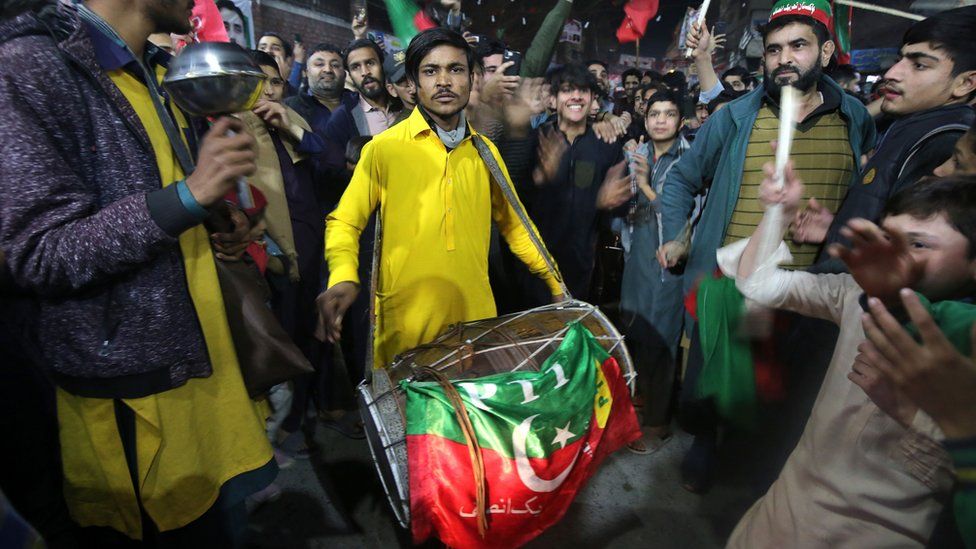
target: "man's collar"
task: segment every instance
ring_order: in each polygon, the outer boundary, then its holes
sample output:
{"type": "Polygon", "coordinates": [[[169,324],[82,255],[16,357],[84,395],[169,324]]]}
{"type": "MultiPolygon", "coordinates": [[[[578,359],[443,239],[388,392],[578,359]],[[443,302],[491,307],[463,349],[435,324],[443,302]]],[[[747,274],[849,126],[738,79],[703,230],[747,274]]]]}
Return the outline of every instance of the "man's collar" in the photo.
{"type": "MultiPolygon", "coordinates": [[[[96,60],[100,67],[107,71],[112,71],[126,66],[136,61],[126,46],[112,33],[102,26],[108,23],[97,24],[83,17],[80,19],[92,41],[96,60]]],[[[146,60],[152,65],[160,65],[167,66],[171,57],[168,53],[147,41],[146,46],[146,60]]]]}
{"type": "MultiPolygon", "coordinates": [[[[407,122],[410,135],[415,138],[420,134],[426,131],[430,131],[436,133],[435,124],[423,107],[419,103],[414,109],[407,119],[407,122]]],[[[466,123],[465,138],[470,136],[476,134],[470,123],[466,123]]]]}

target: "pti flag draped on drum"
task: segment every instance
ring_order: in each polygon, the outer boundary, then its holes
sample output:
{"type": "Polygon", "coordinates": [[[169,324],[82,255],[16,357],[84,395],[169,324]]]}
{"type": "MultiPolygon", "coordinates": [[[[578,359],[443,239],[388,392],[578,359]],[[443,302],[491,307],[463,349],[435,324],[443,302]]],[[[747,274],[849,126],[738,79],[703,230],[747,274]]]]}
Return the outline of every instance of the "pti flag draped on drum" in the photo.
{"type": "Polygon", "coordinates": [[[484,511],[489,518],[486,536],[479,535],[476,490],[468,446],[449,399],[438,381],[402,382],[407,398],[407,444],[412,532],[416,543],[434,534],[451,547],[510,547],[524,544],[558,521],[565,513],[576,494],[606,456],[641,435],[626,383],[617,363],[580,322],[574,322],[562,343],[537,372],[518,371],[451,383],[459,393],[481,447],[487,484],[487,501],[484,511]]]}

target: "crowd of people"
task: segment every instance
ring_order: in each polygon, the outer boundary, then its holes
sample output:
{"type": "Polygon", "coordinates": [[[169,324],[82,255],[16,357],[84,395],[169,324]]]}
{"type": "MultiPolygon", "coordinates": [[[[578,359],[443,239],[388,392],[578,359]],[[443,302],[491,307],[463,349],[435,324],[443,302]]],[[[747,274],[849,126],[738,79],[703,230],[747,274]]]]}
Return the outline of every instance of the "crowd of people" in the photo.
{"type": "MultiPolygon", "coordinates": [[[[779,0],[760,31],[764,51],[758,74],[737,65],[717,72],[713,61],[725,38],[695,24],[686,38],[695,76],[629,68],[613,79],[610,59],[558,64],[552,60],[573,0],[556,0],[524,53],[515,53],[489,29],[467,29],[460,0],[436,0],[424,11],[428,25],[400,51],[371,40],[363,13],[351,18],[352,40],[345,44],[295,43],[265,28],[249,57],[267,78],[251,110],[208,121],[185,115],[159,82],[190,31],[191,0],[22,0],[5,3],[0,24],[0,165],[1,417],[11,445],[0,460],[0,541],[44,539],[52,546],[241,546],[250,507],[276,500],[278,471],[321,451],[309,434],[320,424],[353,438],[365,438],[353,388],[403,352],[432,340],[451,325],[575,298],[602,307],[625,336],[637,373],[635,401],[644,434],[627,449],[650,458],[683,428],[695,437],[680,467],[683,487],[702,494],[717,480],[723,442],[734,436],[765,441],[755,447],[757,499],[727,541],[732,547],[976,547],[976,307],[976,52],[976,6],[944,11],[912,25],[901,40],[899,57],[869,93],[857,67],[837,64],[830,1],[779,0]],[[220,266],[233,263],[257,274],[274,318],[313,370],[256,392],[244,384],[243,353],[220,266]],[[796,89],[798,121],[785,173],[774,171],[783,87],[796,89]],[[245,177],[253,204],[240,197],[238,179],[245,177]]],[[[229,39],[241,36],[239,19],[224,20],[229,39]]]]}

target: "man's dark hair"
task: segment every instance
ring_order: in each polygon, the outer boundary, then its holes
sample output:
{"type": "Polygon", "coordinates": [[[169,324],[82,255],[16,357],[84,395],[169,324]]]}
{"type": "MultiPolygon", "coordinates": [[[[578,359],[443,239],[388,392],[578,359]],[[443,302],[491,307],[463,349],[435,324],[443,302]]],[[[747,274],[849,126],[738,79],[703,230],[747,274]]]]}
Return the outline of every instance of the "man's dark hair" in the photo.
{"type": "Polygon", "coordinates": [[[948,223],[966,238],[968,243],[968,258],[976,257],[976,176],[968,175],[954,175],[945,177],[925,179],[898,192],[890,199],[885,206],[882,218],[905,214],[917,219],[929,219],[937,215],[944,215],[948,223]]]}
{"type": "Polygon", "coordinates": [[[621,78],[621,84],[625,81],[628,76],[633,76],[640,80],[641,76],[640,72],[635,68],[628,68],[622,73],[621,78]]]}
{"type": "Polygon", "coordinates": [[[645,111],[645,119],[649,111],[652,104],[656,102],[671,102],[675,104],[678,110],[679,118],[684,118],[684,102],[679,95],[668,89],[666,90],[660,90],[651,95],[646,102],[647,106],[647,111],[645,111]]]}
{"type": "Polygon", "coordinates": [[[245,16],[241,9],[231,0],[218,0],[216,3],[218,10],[225,9],[230,10],[238,14],[242,21],[246,20],[245,16]]]}
{"type": "Polygon", "coordinates": [[[718,107],[722,105],[730,102],[748,93],[746,90],[737,91],[726,88],[716,97],[707,104],[707,110],[709,115],[714,114],[718,107]]]}
{"type": "Polygon", "coordinates": [[[413,38],[407,48],[405,60],[405,70],[410,79],[416,83],[419,79],[419,73],[421,62],[435,48],[441,46],[450,46],[465,52],[470,77],[473,73],[477,62],[474,51],[460,33],[443,27],[435,27],[422,32],[413,38]]]}
{"type": "Polygon", "coordinates": [[[605,70],[609,71],[609,64],[604,61],[597,59],[591,59],[584,62],[583,67],[587,68],[595,64],[601,65],[605,70]]]}
{"type": "Polygon", "coordinates": [[[914,24],[906,32],[903,38],[903,45],[923,43],[931,43],[933,48],[945,51],[946,55],[953,63],[953,77],[965,71],[976,70],[976,50],[973,46],[973,38],[976,34],[976,6],[968,6],[960,8],[943,11],[914,24]]]}
{"type": "Polygon", "coordinates": [[[337,45],[330,43],[323,42],[317,44],[313,47],[309,51],[306,56],[306,60],[316,53],[323,52],[327,52],[334,53],[339,56],[343,57],[342,51],[337,45]]]}
{"type": "Polygon", "coordinates": [[[384,59],[384,53],[377,43],[368,38],[361,38],[351,41],[341,53],[344,67],[346,71],[349,71],[348,60],[350,53],[356,50],[364,48],[370,48],[376,53],[378,60],[381,65],[384,59]]]}
{"type": "Polygon", "coordinates": [[[482,36],[475,48],[475,52],[478,60],[481,61],[486,57],[498,54],[503,54],[507,48],[504,42],[496,38],[486,36],[482,36]]]}
{"type": "Polygon", "coordinates": [[[557,68],[552,74],[550,80],[550,91],[553,96],[557,95],[563,85],[567,85],[572,89],[577,89],[588,90],[595,94],[600,92],[599,84],[596,79],[587,69],[590,64],[584,65],[573,63],[557,68]]]}
{"type": "Polygon", "coordinates": [[[784,15],[758,27],[758,30],[762,37],[764,46],[768,35],[773,32],[794,23],[800,23],[810,26],[818,40],[818,48],[831,39],[829,31],[823,24],[816,20],[806,16],[798,15],[784,15]]]}
{"type": "Polygon", "coordinates": [[[49,4],[53,4],[55,0],[2,0],[0,3],[0,19],[6,19],[15,17],[27,11],[35,11],[49,4]]]}
{"type": "Polygon", "coordinates": [[[663,83],[669,88],[678,93],[683,95],[687,89],[687,80],[683,72],[679,71],[671,71],[663,76],[663,83]]]}
{"type": "Polygon", "coordinates": [[[855,66],[848,64],[839,64],[831,71],[830,76],[837,82],[841,84],[848,82],[858,80],[858,74],[855,66]]]}
{"type": "Polygon", "coordinates": [[[650,77],[653,82],[659,82],[663,80],[663,75],[656,71],[652,70],[648,70],[643,73],[642,77],[650,77]]]}
{"type": "Polygon", "coordinates": [[[724,82],[725,78],[732,76],[737,76],[748,86],[751,79],[751,74],[747,68],[740,66],[733,66],[727,70],[722,73],[720,80],[724,82]]]}
{"type": "Polygon", "coordinates": [[[278,72],[280,77],[280,68],[273,56],[265,52],[255,49],[251,50],[248,50],[249,55],[254,62],[259,66],[266,66],[274,68],[276,72],[278,72]]]}
{"type": "Polygon", "coordinates": [[[269,31],[262,33],[258,40],[259,43],[262,38],[269,36],[276,38],[281,42],[285,51],[285,55],[289,58],[293,57],[293,48],[291,43],[278,33],[269,31]]]}

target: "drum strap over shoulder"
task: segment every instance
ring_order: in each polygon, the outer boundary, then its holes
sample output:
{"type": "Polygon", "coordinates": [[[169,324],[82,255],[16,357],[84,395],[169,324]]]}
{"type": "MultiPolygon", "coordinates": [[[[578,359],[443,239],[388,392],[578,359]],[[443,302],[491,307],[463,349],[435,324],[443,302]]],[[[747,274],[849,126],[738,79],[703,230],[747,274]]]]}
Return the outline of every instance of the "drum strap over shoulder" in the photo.
{"type": "Polygon", "coordinates": [[[548,270],[557,280],[563,293],[567,299],[571,299],[571,294],[555,264],[555,262],[541,240],[525,209],[488,146],[480,134],[472,134],[472,141],[480,156],[487,166],[492,178],[501,191],[506,200],[511,206],[529,236],[531,241],[544,260],[548,270]]]}

